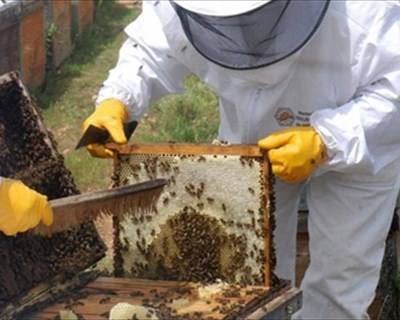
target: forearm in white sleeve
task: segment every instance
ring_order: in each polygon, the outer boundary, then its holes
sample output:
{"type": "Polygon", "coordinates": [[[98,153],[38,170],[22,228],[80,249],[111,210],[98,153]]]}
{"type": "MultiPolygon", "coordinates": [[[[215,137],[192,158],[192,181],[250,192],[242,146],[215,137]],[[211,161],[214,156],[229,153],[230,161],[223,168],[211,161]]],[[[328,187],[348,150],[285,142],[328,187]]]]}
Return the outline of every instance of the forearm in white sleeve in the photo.
{"type": "Polygon", "coordinates": [[[171,93],[178,93],[182,91],[181,83],[185,75],[189,73],[187,69],[173,58],[163,35],[162,28],[159,27],[157,21],[149,21],[148,17],[140,16],[130,27],[135,29],[135,39],[129,38],[120,49],[118,62],[114,69],[111,70],[107,79],[100,90],[98,96],[96,103],[98,104],[104,100],[111,98],[117,99],[124,103],[129,109],[131,117],[138,119],[143,115],[150,104],[162,96],[171,93]],[[149,22],[153,29],[151,34],[139,34],[149,29],[149,22]],[[146,37],[152,37],[147,42],[146,37]],[[155,32],[157,37],[153,36],[155,32]]]}
{"type": "Polygon", "coordinates": [[[320,134],[328,149],[329,161],[324,165],[325,169],[344,172],[375,174],[387,165],[395,161],[399,162],[400,156],[400,100],[396,99],[390,85],[386,79],[363,91],[361,96],[337,109],[325,109],[315,112],[311,118],[311,124],[320,134]]]}
{"type": "Polygon", "coordinates": [[[353,53],[354,59],[359,62],[354,64],[357,71],[353,76],[358,82],[358,89],[353,98],[345,104],[334,109],[320,109],[311,116],[311,124],[320,134],[327,147],[329,159],[321,169],[356,173],[376,174],[384,167],[394,162],[400,163],[400,34],[399,22],[400,6],[389,2],[385,10],[377,14],[371,14],[372,20],[363,24],[364,33],[358,50],[353,53]]]}

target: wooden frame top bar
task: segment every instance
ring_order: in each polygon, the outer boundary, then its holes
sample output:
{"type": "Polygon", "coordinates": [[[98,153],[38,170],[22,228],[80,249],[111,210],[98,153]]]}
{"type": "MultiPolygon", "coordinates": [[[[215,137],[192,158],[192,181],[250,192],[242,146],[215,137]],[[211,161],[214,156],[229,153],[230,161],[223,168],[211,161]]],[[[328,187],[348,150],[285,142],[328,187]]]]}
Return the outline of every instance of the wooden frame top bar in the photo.
{"type": "Polygon", "coordinates": [[[213,155],[234,155],[252,157],[262,157],[265,155],[257,145],[242,145],[244,144],[231,145],[196,144],[169,143],[161,144],[129,144],[121,145],[113,143],[108,143],[106,147],[117,152],[120,155],[145,154],[176,154],[199,155],[204,155],[208,154],[213,155]]]}

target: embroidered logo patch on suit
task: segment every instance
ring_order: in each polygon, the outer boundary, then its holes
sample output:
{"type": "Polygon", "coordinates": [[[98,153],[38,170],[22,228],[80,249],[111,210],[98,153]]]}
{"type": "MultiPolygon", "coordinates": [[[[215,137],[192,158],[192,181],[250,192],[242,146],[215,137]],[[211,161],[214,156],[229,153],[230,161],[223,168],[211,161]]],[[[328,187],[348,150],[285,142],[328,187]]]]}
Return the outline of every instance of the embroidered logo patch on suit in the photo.
{"type": "Polygon", "coordinates": [[[295,117],[294,113],[291,109],[287,108],[278,108],[274,116],[280,126],[290,126],[294,123],[295,119],[295,117]]]}

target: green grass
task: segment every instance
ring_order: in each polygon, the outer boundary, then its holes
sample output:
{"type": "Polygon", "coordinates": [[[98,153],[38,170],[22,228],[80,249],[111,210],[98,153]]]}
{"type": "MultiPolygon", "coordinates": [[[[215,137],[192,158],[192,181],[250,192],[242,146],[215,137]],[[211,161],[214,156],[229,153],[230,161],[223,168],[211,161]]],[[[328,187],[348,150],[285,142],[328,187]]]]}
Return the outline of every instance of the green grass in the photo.
{"type": "Polygon", "coordinates": [[[170,95],[160,100],[151,107],[149,114],[145,117],[135,135],[135,139],[140,141],[151,142],[210,142],[216,138],[219,120],[218,110],[217,105],[218,103],[216,95],[202,82],[196,76],[188,76],[184,82],[185,94],[181,95],[170,95]]]}
{"type": "MultiPolygon", "coordinates": [[[[80,137],[82,122],[94,110],[94,100],[100,86],[107,76],[108,70],[115,65],[120,47],[126,38],[122,29],[139,14],[138,10],[130,9],[110,1],[102,1],[97,9],[95,23],[76,40],[74,53],[58,70],[49,74],[44,85],[33,92],[38,105],[42,108],[44,120],[47,126],[53,133],[58,144],[58,150],[64,155],[66,165],[71,171],[80,191],[88,191],[108,187],[112,170],[112,161],[108,160],[92,158],[84,149],[73,150],[80,137]]],[[[190,75],[185,81],[186,92],[183,96],[172,95],[162,99],[151,107],[148,113],[140,124],[133,140],[143,142],[210,142],[216,135],[218,123],[217,100],[213,92],[195,77],[190,75]]]]}

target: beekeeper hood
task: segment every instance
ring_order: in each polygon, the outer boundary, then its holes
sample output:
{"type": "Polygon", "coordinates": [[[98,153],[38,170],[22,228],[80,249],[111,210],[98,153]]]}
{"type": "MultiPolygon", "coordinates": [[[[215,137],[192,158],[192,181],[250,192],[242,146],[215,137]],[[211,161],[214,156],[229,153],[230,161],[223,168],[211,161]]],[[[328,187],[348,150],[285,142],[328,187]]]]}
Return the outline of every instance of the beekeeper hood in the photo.
{"type": "Polygon", "coordinates": [[[238,1],[200,0],[176,0],[171,2],[180,20],[186,36],[199,53],[209,60],[221,66],[233,69],[252,69],[267,66],[275,63],[290,56],[303,47],[316,31],[321,23],[328,7],[329,0],[250,0],[238,1]]]}

